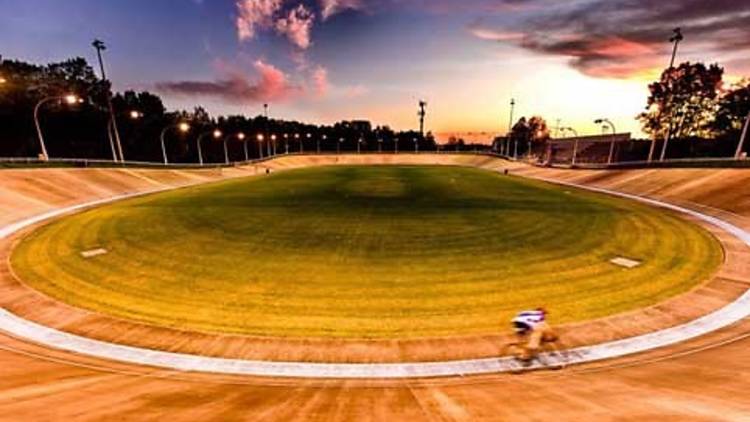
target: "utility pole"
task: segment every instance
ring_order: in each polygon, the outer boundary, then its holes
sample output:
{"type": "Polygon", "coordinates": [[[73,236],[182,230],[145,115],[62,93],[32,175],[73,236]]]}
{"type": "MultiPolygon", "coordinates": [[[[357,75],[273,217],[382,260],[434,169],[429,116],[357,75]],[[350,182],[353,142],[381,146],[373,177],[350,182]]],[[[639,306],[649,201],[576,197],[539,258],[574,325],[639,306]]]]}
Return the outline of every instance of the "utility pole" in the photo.
{"type": "MultiPolygon", "coordinates": [[[[263,106],[264,107],[265,129],[264,138],[269,141],[267,144],[267,155],[269,158],[272,154],[269,132],[269,115],[268,111],[269,105],[265,102],[263,106]]],[[[273,148],[273,154],[276,155],[276,146],[274,143],[273,148]]]]}
{"type": "Polygon", "coordinates": [[[420,135],[423,140],[424,138],[424,129],[425,125],[426,109],[427,103],[423,100],[422,99],[419,103],[419,110],[418,115],[420,118],[420,135]]]}
{"type": "MultiPolygon", "coordinates": [[[[114,109],[112,101],[111,81],[107,91],[107,101],[110,114],[110,122],[107,129],[114,135],[120,162],[124,162],[124,157],[114,109]]],[[[91,44],[95,48],[100,66],[101,76],[103,81],[108,81],[106,75],[102,52],[106,50],[106,46],[104,42],[96,38],[91,44]]],[[[115,157],[115,161],[117,161],[117,157],[115,157]]]]}

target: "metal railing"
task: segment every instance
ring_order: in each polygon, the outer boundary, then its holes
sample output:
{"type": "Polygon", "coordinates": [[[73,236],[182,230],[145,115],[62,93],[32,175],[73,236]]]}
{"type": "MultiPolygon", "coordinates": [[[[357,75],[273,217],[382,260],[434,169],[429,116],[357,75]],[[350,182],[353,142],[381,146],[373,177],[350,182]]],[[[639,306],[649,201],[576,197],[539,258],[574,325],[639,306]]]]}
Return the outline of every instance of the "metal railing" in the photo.
{"type": "Polygon", "coordinates": [[[534,165],[558,168],[579,169],[625,169],[648,168],[691,168],[710,167],[750,168],[750,160],[744,157],[740,158],[727,157],[723,158],[687,158],[669,159],[662,161],[634,161],[606,163],[596,163],[578,162],[574,165],[559,163],[544,164],[533,157],[529,160],[522,157],[515,158],[490,151],[473,150],[461,151],[442,151],[405,151],[397,153],[390,151],[379,152],[375,151],[365,151],[358,153],[354,151],[340,152],[302,153],[298,152],[283,154],[246,161],[239,161],[228,164],[222,163],[206,163],[202,165],[195,163],[174,163],[166,164],[158,162],[133,161],[119,162],[102,159],[57,158],[45,160],[35,157],[0,157],[0,168],[29,167],[114,168],[190,169],[214,169],[229,168],[246,165],[258,164],[275,159],[292,156],[353,155],[428,155],[432,154],[447,155],[480,155],[496,157],[511,161],[524,162],[534,165]]]}

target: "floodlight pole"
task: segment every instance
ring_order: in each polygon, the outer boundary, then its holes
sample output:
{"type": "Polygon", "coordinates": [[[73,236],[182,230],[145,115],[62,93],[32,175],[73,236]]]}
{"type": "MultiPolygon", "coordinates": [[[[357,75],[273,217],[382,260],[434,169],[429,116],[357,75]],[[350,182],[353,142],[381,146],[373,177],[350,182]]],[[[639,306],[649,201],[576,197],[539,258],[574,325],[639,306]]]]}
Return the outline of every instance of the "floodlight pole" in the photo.
{"type": "MultiPolygon", "coordinates": [[[[677,55],[679,44],[685,39],[679,27],[673,30],[674,35],[668,40],[674,44],[673,50],[670,62],[669,70],[673,70],[677,55]]],[[[660,156],[660,161],[664,161],[666,157],[666,154],[669,142],[672,135],[674,112],[670,117],[668,130],[665,137],[660,156]]],[[[648,161],[651,162],[653,159],[653,155],[655,147],[655,137],[652,143],[648,161]]],[[[663,109],[659,109],[659,114],[663,113],[663,109]]],[[[670,94],[670,101],[672,101],[672,95],[670,94]]]]}
{"type": "MultiPolygon", "coordinates": [[[[267,145],[267,156],[271,157],[272,151],[270,142],[269,129],[269,113],[268,115],[269,104],[266,103],[262,106],[264,107],[265,127],[264,139],[269,140],[269,142],[267,145]]],[[[273,154],[276,155],[276,146],[274,143],[273,148],[273,154]]]]}
{"type": "Polygon", "coordinates": [[[736,159],[740,159],[742,155],[742,151],[744,147],[744,145],[748,132],[750,125],[750,114],[749,112],[743,129],[735,156],[736,159]]]}
{"type": "MultiPolygon", "coordinates": [[[[112,100],[111,81],[107,91],[107,101],[110,114],[110,121],[112,133],[114,136],[120,161],[124,163],[124,158],[122,146],[113,105],[112,100]]],[[[98,59],[102,78],[103,81],[108,81],[106,75],[102,52],[107,48],[103,41],[97,39],[92,42],[92,46],[96,49],[98,59]]]]}
{"type": "Polygon", "coordinates": [[[674,34],[670,39],[670,42],[674,43],[673,53],[672,54],[670,64],[670,69],[673,68],[678,50],[679,43],[683,41],[684,37],[681,31],[681,28],[678,27],[673,30],[674,34]]]}

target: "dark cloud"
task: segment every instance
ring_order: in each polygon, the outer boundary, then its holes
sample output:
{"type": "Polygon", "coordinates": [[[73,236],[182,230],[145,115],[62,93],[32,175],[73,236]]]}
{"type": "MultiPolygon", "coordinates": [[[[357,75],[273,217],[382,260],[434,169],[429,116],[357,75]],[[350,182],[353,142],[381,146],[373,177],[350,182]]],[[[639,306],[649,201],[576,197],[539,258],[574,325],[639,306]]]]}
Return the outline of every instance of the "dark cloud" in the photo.
{"type": "MultiPolygon", "coordinates": [[[[498,40],[515,44],[523,48],[540,53],[568,57],[572,66],[586,74],[605,77],[627,77],[647,69],[663,67],[665,63],[664,52],[669,49],[668,40],[674,27],[681,27],[693,49],[721,53],[733,53],[750,52],[750,1],[726,0],[674,0],[664,1],[642,0],[593,0],[582,2],[562,2],[548,3],[535,14],[524,17],[509,27],[496,28],[488,27],[479,28],[485,39],[494,39],[490,36],[492,30],[498,34],[519,33],[524,35],[509,39],[498,36],[498,40]]],[[[478,29],[474,26],[471,31],[476,34],[478,29]]]]}

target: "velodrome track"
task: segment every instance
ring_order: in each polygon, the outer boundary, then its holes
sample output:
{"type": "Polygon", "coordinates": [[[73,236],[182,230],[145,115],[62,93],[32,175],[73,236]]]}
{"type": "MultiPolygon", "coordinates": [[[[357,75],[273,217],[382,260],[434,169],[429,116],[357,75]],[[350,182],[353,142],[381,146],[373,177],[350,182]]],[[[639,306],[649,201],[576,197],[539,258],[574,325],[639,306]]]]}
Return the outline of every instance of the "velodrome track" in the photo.
{"type": "MultiPolygon", "coordinates": [[[[693,341],[637,356],[554,372],[429,380],[389,381],[281,380],[186,374],[112,363],[46,349],[8,337],[0,341],[3,377],[0,386],[0,417],[11,420],[34,419],[71,419],[156,418],[169,414],[171,419],[303,419],[340,420],[364,419],[469,420],[519,417],[560,419],[584,416],[605,420],[615,415],[636,418],[672,417],[681,420],[745,419],[750,418],[750,401],[746,393],[750,382],[741,375],[750,369],[750,355],[745,351],[750,344],[750,323],[743,322],[693,341]]],[[[654,197],[721,217],[745,229],[750,228],[750,172],[739,170],[573,171],[531,168],[483,156],[396,156],[290,157],[269,162],[264,165],[278,169],[341,161],[352,164],[409,163],[471,165],[495,170],[511,166],[513,174],[550,178],[654,197]]],[[[254,174],[259,170],[250,167],[223,171],[93,170],[9,170],[0,172],[0,224],[86,200],[141,190],[254,174]]],[[[747,261],[739,259],[733,267],[723,269],[724,283],[742,289],[750,288],[747,261]]]]}

